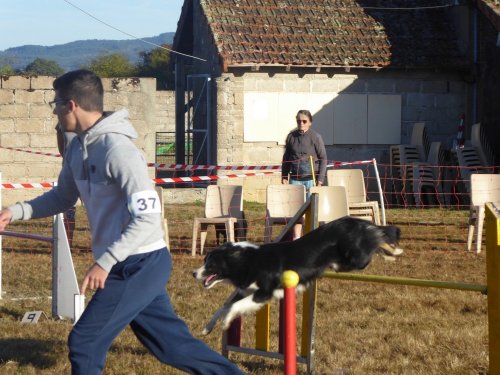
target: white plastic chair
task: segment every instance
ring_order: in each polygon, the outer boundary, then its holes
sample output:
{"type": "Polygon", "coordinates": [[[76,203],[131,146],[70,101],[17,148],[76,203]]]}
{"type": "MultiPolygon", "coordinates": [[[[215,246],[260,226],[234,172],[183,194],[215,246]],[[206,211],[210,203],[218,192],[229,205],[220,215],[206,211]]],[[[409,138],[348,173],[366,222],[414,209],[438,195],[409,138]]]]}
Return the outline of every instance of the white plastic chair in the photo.
{"type": "Polygon", "coordinates": [[[267,243],[271,242],[272,236],[272,228],[274,224],[286,224],[297,212],[305,202],[306,196],[306,191],[303,185],[280,184],[278,185],[268,185],[266,192],[266,214],[265,223],[264,242],[267,243]]]}
{"type": "Polygon", "coordinates": [[[231,242],[235,241],[235,226],[239,220],[244,221],[243,206],[243,189],[241,185],[209,185],[206,190],[205,209],[205,218],[194,218],[193,228],[192,251],[192,256],[196,255],[196,245],[198,233],[198,228],[200,228],[200,254],[203,254],[204,246],[206,239],[209,225],[223,224],[225,227],[227,240],[231,242]]]}
{"type": "Polygon", "coordinates": [[[366,201],[366,191],[363,172],[361,169],[333,169],[327,171],[327,180],[329,186],[344,186],[346,190],[349,209],[349,215],[368,219],[378,225],[381,223],[380,216],[379,203],[376,201],[366,201]]]}
{"type": "Polygon", "coordinates": [[[482,238],[482,234],[485,212],[485,203],[492,202],[496,204],[500,204],[500,174],[472,174],[470,183],[471,187],[471,202],[469,218],[468,238],[467,243],[467,249],[471,251],[474,234],[476,230],[476,253],[479,254],[481,250],[482,238]]]}
{"type": "Polygon", "coordinates": [[[349,209],[346,190],[344,186],[316,186],[309,189],[310,194],[317,193],[319,197],[319,204],[318,220],[320,225],[324,224],[339,218],[349,215],[349,209]]]}

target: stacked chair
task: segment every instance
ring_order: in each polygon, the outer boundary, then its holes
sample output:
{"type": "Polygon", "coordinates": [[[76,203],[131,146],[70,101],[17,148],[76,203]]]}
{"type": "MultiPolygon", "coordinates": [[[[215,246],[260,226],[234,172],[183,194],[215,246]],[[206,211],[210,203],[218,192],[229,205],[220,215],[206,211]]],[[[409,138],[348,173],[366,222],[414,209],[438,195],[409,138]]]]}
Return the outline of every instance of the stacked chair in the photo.
{"type": "Polygon", "coordinates": [[[493,150],[481,128],[480,123],[477,123],[472,126],[471,133],[471,139],[467,141],[465,147],[454,150],[457,164],[458,164],[460,177],[464,184],[469,194],[471,193],[470,184],[472,174],[485,173],[492,173],[494,168],[487,168],[493,166],[495,156],[493,150]]]}
{"type": "Polygon", "coordinates": [[[421,206],[423,202],[422,194],[429,194],[437,197],[439,205],[444,201],[442,179],[438,166],[444,162],[444,151],[442,150],[440,142],[430,142],[424,123],[415,123],[412,130],[411,144],[405,145],[396,145],[390,146],[389,152],[393,187],[399,202],[407,205],[409,201],[408,197],[412,197],[417,207],[421,206]]]}

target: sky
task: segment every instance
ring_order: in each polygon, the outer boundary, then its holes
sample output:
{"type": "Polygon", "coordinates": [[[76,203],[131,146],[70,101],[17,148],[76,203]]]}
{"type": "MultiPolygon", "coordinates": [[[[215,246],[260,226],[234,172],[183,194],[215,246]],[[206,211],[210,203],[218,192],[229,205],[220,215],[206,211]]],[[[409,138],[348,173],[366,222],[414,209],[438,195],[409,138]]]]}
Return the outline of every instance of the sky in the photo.
{"type": "Polygon", "coordinates": [[[0,0],[0,51],[13,47],[25,45],[36,45],[49,46],[66,43],[78,40],[97,39],[105,39],[118,40],[150,37],[167,32],[175,32],[184,0],[0,0]],[[92,17],[98,18],[100,22],[92,17]],[[85,13],[76,8],[82,9],[85,13]]]}

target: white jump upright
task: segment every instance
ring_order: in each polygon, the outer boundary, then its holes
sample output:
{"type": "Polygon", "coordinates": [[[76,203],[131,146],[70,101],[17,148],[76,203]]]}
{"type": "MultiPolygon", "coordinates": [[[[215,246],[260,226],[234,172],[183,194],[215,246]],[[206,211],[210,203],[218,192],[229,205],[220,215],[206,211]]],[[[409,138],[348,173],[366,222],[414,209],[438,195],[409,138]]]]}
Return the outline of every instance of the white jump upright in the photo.
{"type": "MultiPolygon", "coordinates": [[[[53,220],[53,230],[52,237],[47,237],[26,233],[4,232],[0,232],[0,300],[3,296],[2,283],[2,239],[3,235],[18,237],[43,241],[52,242],[52,317],[61,319],[66,318],[70,319],[76,322],[79,318],[84,309],[84,296],[80,294],[78,283],[75,272],[70,249],[63,220],[63,214],[57,214],[53,220]]],[[[0,175],[0,207],[2,207],[1,180],[1,172],[0,175]]]]}
{"type": "Polygon", "coordinates": [[[53,229],[52,273],[52,317],[57,318],[69,318],[76,322],[79,318],[84,309],[84,296],[80,294],[77,278],[75,272],[68,240],[63,220],[63,213],[54,216],[53,229]]]}

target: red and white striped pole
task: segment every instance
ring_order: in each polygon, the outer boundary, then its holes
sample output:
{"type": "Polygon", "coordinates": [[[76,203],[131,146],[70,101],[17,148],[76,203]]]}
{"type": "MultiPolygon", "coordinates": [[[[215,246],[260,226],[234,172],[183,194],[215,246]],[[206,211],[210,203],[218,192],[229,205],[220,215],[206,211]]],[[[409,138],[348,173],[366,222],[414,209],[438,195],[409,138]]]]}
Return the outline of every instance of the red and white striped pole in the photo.
{"type": "Polygon", "coordinates": [[[295,289],[299,281],[299,275],[294,271],[288,270],[282,273],[282,282],[284,289],[285,312],[284,323],[285,327],[284,332],[284,355],[285,375],[296,375],[296,294],[295,289]]]}

